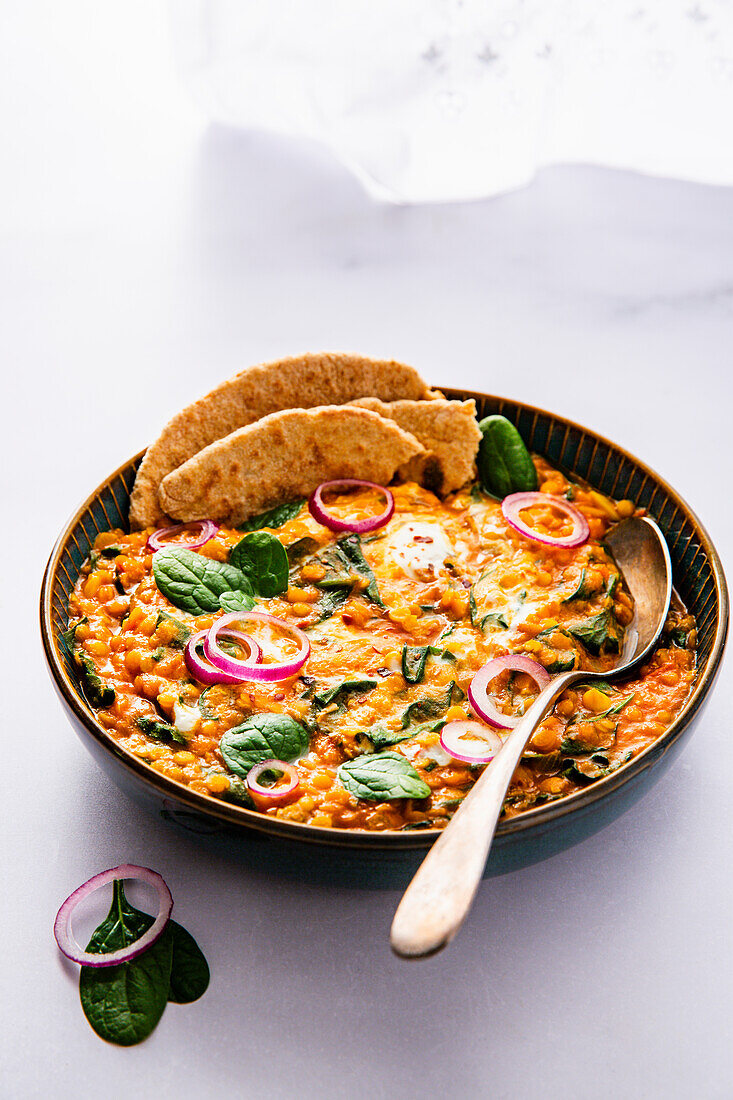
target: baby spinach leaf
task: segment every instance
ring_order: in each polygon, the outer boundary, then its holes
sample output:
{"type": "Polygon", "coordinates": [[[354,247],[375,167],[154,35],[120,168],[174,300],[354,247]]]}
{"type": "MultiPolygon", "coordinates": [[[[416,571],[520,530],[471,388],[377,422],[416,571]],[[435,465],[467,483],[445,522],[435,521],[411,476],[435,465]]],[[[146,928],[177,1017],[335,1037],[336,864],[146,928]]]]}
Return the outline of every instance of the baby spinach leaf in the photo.
{"type": "Polygon", "coordinates": [[[469,607],[471,623],[477,629],[483,631],[489,626],[506,629],[510,626],[506,617],[503,613],[495,612],[484,612],[484,609],[480,608],[475,597],[474,586],[469,593],[469,607]]]}
{"type": "Polygon", "coordinates": [[[452,680],[448,686],[445,694],[439,698],[425,697],[410,704],[403,713],[401,725],[403,730],[410,726],[442,717],[450,707],[455,699],[460,700],[464,697],[464,693],[452,680]]]}
{"type": "Polygon", "coordinates": [[[614,744],[616,736],[616,727],[609,731],[600,732],[590,723],[578,723],[566,726],[565,735],[561,744],[561,751],[567,753],[590,753],[609,748],[614,744]]]}
{"type": "Polygon", "coordinates": [[[384,606],[379,593],[375,576],[365,559],[362,552],[359,535],[353,534],[338,540],[336,544],[328,547],[316,556],[321,565],[326,569],[326,575],[316,583],[318,587],[326,589],[345,588],[351,589],[358,579],[367,582],[362,590],[367,599],[379,606],[384,606]]]}
{"type": "Polygon", "coordinates": [[[591,598],[593,593],[586,581],[586,569],[582,568],[579,580],[575,590],[560,602],[567,603],[577,600],[586,600],[591,598]]]}
{"type": "Polygon", "coordinates": [[[103,682],[97,671],[93,661],[87,654],[76,648],[74,652],[74,658],[80,673],[80,678],[85,696],[91,705],[96,708],[103,708],[111,706],[116,697],[115,689],[110,685],[103,682]]]}
{"type": "Polygon", "coordinates": [[[570,634],[584,645],[591,654],[598,655],[603,650],[615,653],[619,651],[620,642],[614,617],[607,609],[586,620],[568,624],[567,629],[570,634]]]}
{"type": "Polygon", "coordinates": [[[111,545],[104,547],[101,551],[102,556],[109,558],[113,558],[119,555],[123,552],[121,547],[117,545],[111,545]]]}
{"type": "Polygon", "coordinates": [[[349,695],[356,693],[363,693],[372,689],[377,686],[377,681],[373,679],[363,679],[361,680],[347,680],[313,694],[313,704],[319,708],[324,708],[334,703],[344,704],[349,695]]]}
{"type": "Polygon", "coordinates": [[[252,610],[255,606],[255,599],[244,592],[223,592],[220,597],[220,605],[222,609],[228,612],[244,612],[252,610]]]}
{"type": "Polygon", "coordinates": [[[285,714],[260,713],[253,715],[243,723],[225,732],[220,742],[220,752],[229,769],[244,780],[254,765],[268,759],[292,761],[308,750],[309,738],[306,728],[299,722],[285,714]]]}
{"type": "Polygon", "coordinates": [[[220,604],[219,598],[224,592],[241,591],[252,596],[251,584],[241,571],[231,564],[214,561],[185,548],[171,548],[157,552],[153,557],[153,572],[155,581],[162,594],[177,607],[193,615],[198,615],[219,610],[220,604]]]}
{"type": "Polygon", "coordinates": [[[265,531],[256,531],[246,535],[235,545],[230,554],[230,563],[247,577],[253,590],[259,595],[265,598],[271,598],[286,591],[288,584],[288,558],[284,547],[277,537],[265,531]]]}
{"type": "Polygon", "coordinates": [[[138,717],[136,723],[143,733],[158,741],[164,741],[171,740],[180,744],[187,744],[187,738],[177,727],[171,724],[157,720],[145,717],[138,717]]]}
{"type": "Polygon", "coordinates": [[[670,645],[674,647],[683,649],[687,648],[688,642],[688,631],[683,628],[675,627],[670,630],[666,635],[666,638],[670,645]]]}
{"type": "Polygon", "coordinates": [[[420,683],[424,675],[427,659],[431,648],[427,646],[403,646],[402,659],[401,663],[403,675],[407,683],[414,684],[420,683]]]}
{"type": "Polygon", "coordinates": [[[244,782],[236,776],[230,774],[227,778],[229,779],[229,787],[222,793],[221,797],[226,801],[235,804],[244,806],[249,809],[255,809],[255,804],[244,782]]]}
{"type": "MultiPolygon", "coordinates": [[[[83,1010],[94,1031],[106,1041],[124,1046],[133,1045],[148,1037],[158,1023],[167,1003],[171,970],[173,937],[167,926],[160,938],[140,956],[130,962],[104,968],[82,967],[80,975],[80,998],[83,1010]]],[[[128,945],[138,939],[152,922],[152,918],[132,908],[126,901],[121,882],[116,882],[111,911],[93,935],[87,949],[94,953],[107,953],[128,945]]]]}
{"type": "Polygon", "coordinates": [[[348,600],[350,593],[350,589],[346,588],[337,588],[332,590],[326,591],[319,601],[318,606],[318,617],[316,622],[321,622],[329,618],[348,600]]]}
{"type": "Polygon", "coordinates": [[[168,1001],[183,1004],[193,1002],[203,995],[209,985],[210,971],[206,960],[198,945],[189,932],[176,922],[171,920],[168,925],[172,938],[172,961],[168,994],[168,1001]]]}
{"type": "Polygon", "coordinates": [[[76,631],[79,626],[88,623],[88,617],[85,616],[74,623],[69,625],[67,630],[61,633],[61,637],[69,653],[73,656],[76,643],[76,631]]]}
{"type": "Polygon", "coordinates": [[[501,499],[514,492],[536,490],[538,486],[537,473],[529,453],[516,427],[502,415],[494,414],[484,418],[478,423],[482,434],[477,460],[480,479],[484,489],[501,499]]]}
{"type": "Polygon", "coordinates": [[[411,729],[397,732],[386,729],[380,726],[374,726],[359,735],[359,738],[366,738],[374,752],[379,752],[389,747],[411,738],[414,736],[415,731],[411,729]]]}
{"type": "Polygon", "coordinates": [[[299,514],[305,502],[304,498],[291,502],[287,502],[250,518],[238,526],[239,531],[254,531],[263,528],[279,528],[299,514]]]}
{"type": "Polygon", "coordinates": [[[290,566],[292,567],[298,564],[306,557],[313,555],[318,548],[319,544],[316,540],[309,536],[300,538],[286,547],[286,552],[290,566]]]}
{"type": "Polygon", "coordinates": [[[349,793],[360,799],[371,801],[386,801],[403,798],[423,799],[430,795],[430,788],[421,778],[410,762],[401,753],[385,752],[377,755],[362,756],[341,765],[338,770],[338,775],[342,784],[349,793]]]}
{"type": "Polygon", "coordinates": [[[359,536],[354,533],[344,538],[339,539],[337,544],[342,554],[350,564],[351,568],[359,577],[368,581],[364,591],[368,599],[379,606],[385,607],[379,593],[375,576],[363,555],[359,536]]]}
{"type": "Polygon", "coordinates": [[[187,625],[178,619],[164,611],[159,611],[156,622],[156,630],[165,622],[173,625],[175,632],[167,644],[174,648],[183,649],[191,636],[191,632],[187,625]]]}

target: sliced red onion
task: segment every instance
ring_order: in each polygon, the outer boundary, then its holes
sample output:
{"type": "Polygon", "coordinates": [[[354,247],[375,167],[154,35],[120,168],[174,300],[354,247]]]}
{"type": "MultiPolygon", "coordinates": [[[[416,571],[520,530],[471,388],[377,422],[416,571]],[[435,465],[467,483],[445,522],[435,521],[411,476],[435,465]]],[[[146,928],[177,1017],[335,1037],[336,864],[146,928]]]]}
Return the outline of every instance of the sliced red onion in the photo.
{"type": "Polygon", "coordinates": [[[304,632],[297,627],[269,613],[256,611],[236,611],[224,615],[213,624],[204,641],[204,653],[208,661],[222,671],[250,681],[273,682],[284,680],[296,674],[305,663],[310,653],[310,642],[304,632]],[[230,657],[219,648],[217,640],[220,635],[228,633],[227,627],[230,623],[241,620],[266,622],[290,634],[299,644],[299,649],[294,656],[278,664],[255,664],[253,660],[241,661],[230,657]]]}
{"type": "Polygon", "coordinates": [[[522,535],[538,543],[559,548],[574,548],[586,542],[590,534],[588,522],[579,510],[567,501],[543,492],[522,492],[509,495],[502,502],[502,512],[507,523],[522,535]],[[568,535],[558,537],[540,533],[523,521],[520,512],[536,504],[548,505],[564,513],[573,520],[573,531],[568,535]]]}
{"type": "Polygon", "coordinates": [[[168,539],[191,528],[201,528],[200,534],[190,540],[175,542],[175,547],[193,550],[198,549],[211,539],[219,529],[219,525],[209,520],[201,520],[158,529],[150,535],[147,541],[147,548],[155,552],[168,547],[170,543],[161,540],[168,539]]]}
{"type": "Polygon", "coordinates": [[[109,967],[133,960],[155,943],[162,933],[170,917],[174,901],[167,885],[159,874],[148,868],[130,864],[123,864],[95,875],[71,894],[63,903],[56,916],[54,927],[54,934],[59,948],[66,957],[79,964],[97,968],[109,967]],[[76,941],[71,928],[72,914],[81,901],[104,885],[118,879],[133,879],[147,883],[156,891],[159,901],[158,913],[153,924],[140,938],[130,945],[108,954],[97,954],[83,950],[76,941]]]}
{"type": "Polygon", "coordinates": [[[488,660],[474,676],[468,690],[469,701],[474,711],[485,721],[495,728],[506,729],[516,727],[522,716],[510,716],[500,712],[488,695],[488,688],[491,681],[503,671],[508,670],[521,672],[531,677],[541,690],[552,680],[544,667],[530,658],[522,655],[507,655],[488,660]]]}
{"type": "Polygon", "coordinates": [[[356,479],[342,479],[322,483],[313,493],[308,502],[308,507],[313,517],[322,525],[333,531],[349,531],[361,534],[384,526],[393,515],[395,506],[392,493],[385,487],[368,481],[356,479]],[[358,521],[343,520],[330,513],[323,502],[322,495],[324,491],[337,491],[352,488],[372,488],[383,494],[388,502],[384,511],[373,517],[358,521]]]}
{"type": "Polygon", "coordinates": [[[246,780],[246,785],[256,802],[268,806],[275,806],[284,804],[289,801],[300,786],[300,780],[296,768],[291,764],[281,760],[270,759],[261,762],[253,767],[248,774],[246,780]],[[280,772],[288,779],[285,785],[265,786],[259,782],[259,777],[270,770],[280,772]]]}
{"type": "MultiPolygon", "coordinates": [[[[197,651],[199,645],[204,645],[209,630],[202,630],[191,637],[186,644],[184,652],[184,657],[187,668],[198,681],[207,685],[216,684],[240,684],[248,678],[242,674],[229,673],[219,668],[200,655],[197,651]]],[[[257,663],[261,657],[261,648],[251,636],[236,630],[227,630],[222,633],[225,638],[231,638],[247,646],[250,651],[247,661],[257,663]]]]}
{"type": "Polygon", "coordinates": [[[467,720],[456,720],[446,724],[441,731],[440,742],[444,750],[455,759],[472,764],[489,763],[503,746],[502,738],[479,722],[467,720]]]}

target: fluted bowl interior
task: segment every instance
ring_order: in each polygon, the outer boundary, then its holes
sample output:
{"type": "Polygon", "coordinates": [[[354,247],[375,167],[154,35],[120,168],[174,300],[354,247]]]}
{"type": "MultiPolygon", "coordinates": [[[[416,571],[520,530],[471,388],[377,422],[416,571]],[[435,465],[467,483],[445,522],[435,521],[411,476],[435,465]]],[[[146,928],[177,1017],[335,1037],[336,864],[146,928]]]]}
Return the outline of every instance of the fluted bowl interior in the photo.
{"type": "MultiPolygon", "coordinates": [[[[690,726],[713,683],[722,656],[728,625],[728,593],[719,557],[705,529],[684,500],[654,471],[612,442],[557,415],[499,397],[461,390],[443,389],[449,398],[476,400],[479,418],[499,412],[515,424],[529,447],[570,476],[583,480],[610,497],[632,499],[655,519],[666,536],[672,558],[674,586],[698,625],[697,675],[690,699],[666,733],[616,772],[563,799],[528,810],[499,824],[497,840],[543,834],[549,827],[601,809],[603,804],[659,762],[690,726]]],[[[215,826],[242,828],[302,841],[359,848],[411,848],[428,846],[438,834],[435,830],[372,833],[327,829],[278,820],[192,791],[160,775],[117,744],[97,720],[78,687],[74,670],[60,635],[68,627],[68,599],[98,533],[114,528],[126,529],[131,488],[142,455],[137,455],[114,473],[88,497],[64,529],[48,561],[41,597],[41,626],[46,657],[55,686],[73,724],[100,763],[109,755],[110,775],[127,788],[137,788],[197,820],[215,826]]]]}

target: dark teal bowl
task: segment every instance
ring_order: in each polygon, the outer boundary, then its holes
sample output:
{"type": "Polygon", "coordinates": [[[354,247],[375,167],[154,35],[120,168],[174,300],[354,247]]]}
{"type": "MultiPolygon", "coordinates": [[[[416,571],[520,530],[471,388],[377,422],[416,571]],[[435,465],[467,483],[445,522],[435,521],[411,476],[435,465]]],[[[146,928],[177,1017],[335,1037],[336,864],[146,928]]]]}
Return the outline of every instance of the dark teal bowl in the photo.
{"type": "MultiPolygon", "coordinates": [[[[541,859],[596,832],[632,805],[666,769],[697,722],[720,667],[728,626],[728,592],[719,557],[704,527],[678,493],[646,465],[606,439],[552,413],[492,396],[460,390],[445,390],[450,398],[475,398],[480,418],[498,411],[515,423],[529,447],[570,475],[585,481],[611,497],[632,499],[657,520],[669,544],[676,589],[696,619],[698,630],[698,668],[693,690],[680,715],[663,736],[620,769],[574,795],[528,811],[499,824],[488,872],[497,873],[541,859]]],[[[43,579],[40,610],[43,645],[51,677],[68,718],[92,755],[117,785],[152,812],[195,833],[223,832],[271,839],[270,851],[301,849],[304,842],[322,849],[347,848],[363,856],[370,851],[384,866],[407,849],[425,849],[439,834],[434,830],[374,833],[327,829],[278,820],[192,791],[162,776],[118,745],[99,723],[82,695],[59,634],[67,627],[67,600],[98,532],[117,527],[126,528],[130,493],[141,454],[113,473],[76,511],[53,549],[43,579]]]]}

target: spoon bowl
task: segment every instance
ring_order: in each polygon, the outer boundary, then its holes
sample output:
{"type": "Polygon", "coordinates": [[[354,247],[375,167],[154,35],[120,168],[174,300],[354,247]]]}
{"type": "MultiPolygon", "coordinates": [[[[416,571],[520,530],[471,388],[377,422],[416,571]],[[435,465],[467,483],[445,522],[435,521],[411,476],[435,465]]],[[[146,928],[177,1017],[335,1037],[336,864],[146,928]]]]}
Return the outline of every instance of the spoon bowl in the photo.
{"type": "Polygon", "coordinates": [[[634,618],[625,633],[623,650],[615,667],[602,673],[576,670],[556,675],[542,691],[472,789],[425,858],[408,887],[395,914],[391,931],[391,949],[403,958],[428,957],[451,942],[468,913],[484,869],[509,784],[532,735],[556,699],[574,682],[596,679],[611,680],[629,672],[647,658],[660,635],[668,615],[672,591],[672,570],[668,547],[657,524],[648,517],[632,517],[617,523],[605,541],[622,573],[634,602],[634,618]]]}

